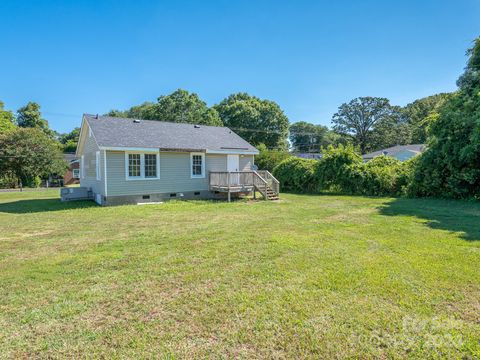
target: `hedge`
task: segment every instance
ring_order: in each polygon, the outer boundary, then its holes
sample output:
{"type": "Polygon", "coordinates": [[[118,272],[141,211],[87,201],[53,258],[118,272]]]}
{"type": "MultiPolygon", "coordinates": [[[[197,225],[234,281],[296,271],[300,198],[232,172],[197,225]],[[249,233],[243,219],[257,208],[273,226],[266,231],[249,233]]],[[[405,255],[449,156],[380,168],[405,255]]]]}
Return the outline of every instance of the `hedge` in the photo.
{"type": "Polygon", "coordinates": [[[321,161],[303,159],[292,157],[280,163],[274,170],[274,174],[281,183],[282,188],[288,191],[301,192],[314,192],[331,191],[355,195],[388,196],[402,196],[408,193],[413,171],[414,160],[410,160],[403,163],[396,159],[381,155],[364,164],[361,158],[352,146],[340,146],[336,148],[332,147],[325,149],[321,161]]]}

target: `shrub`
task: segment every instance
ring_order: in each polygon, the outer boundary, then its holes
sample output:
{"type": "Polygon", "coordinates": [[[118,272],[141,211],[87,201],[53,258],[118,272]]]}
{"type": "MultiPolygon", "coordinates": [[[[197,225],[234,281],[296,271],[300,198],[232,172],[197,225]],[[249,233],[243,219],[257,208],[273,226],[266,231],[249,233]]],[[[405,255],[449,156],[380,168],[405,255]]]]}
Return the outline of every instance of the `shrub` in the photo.
{"type": "Polygon", "coordinates": [[[318,160],[303,159],[292,156],[283,161],[274,168],[273,173],[274,175],[280,182],[282,189],[289,191],[300,192],[313,192],[317,188],[317,184],[315,176],[315,169],[318,163],[318,160]]]}
{"type": "Polygon", "coordinates": [[[362,187],[364,195],[383,196],[398,196],[405,193],[405,185],[404,183],[408,178],[404,172],[405,166],[398,160],[394,158],[382,155],[376,157],[367,163],[366,164],[362,164],[364,169],[362,187]]]}
{"type": "Polygon", "coordinates": [[[267,170],[272,172],[275,167],[283,161],[291,156],[287,151],[277,150],[268,150],[264,144],[259,144],[261,145],[257,146],[259,153],[255,158],[255,163],[259,169],[263,170],[267,170]]]}
{"type": "Polygon", "coordinates": [[[316,168],[316,175],[318,187],[317,190],[334,190],[349,193],[356,193],[358,190],[359,175],[361,178],[361,172],[359,168],[362,164],[362,157],[357,153],[352,145],[343,146],[342,144],[337,147],[330,146],[323,150],[323,156],[316,168]]]}
{"type": "Polygon", "coordinates": [[[6,173],[8,174],[2,174],[2,176],[0,176],[0,189],[5,188],[14,188],[17,186],[18,182],[17,178],[12,174],[10,173],[6,173]]]}

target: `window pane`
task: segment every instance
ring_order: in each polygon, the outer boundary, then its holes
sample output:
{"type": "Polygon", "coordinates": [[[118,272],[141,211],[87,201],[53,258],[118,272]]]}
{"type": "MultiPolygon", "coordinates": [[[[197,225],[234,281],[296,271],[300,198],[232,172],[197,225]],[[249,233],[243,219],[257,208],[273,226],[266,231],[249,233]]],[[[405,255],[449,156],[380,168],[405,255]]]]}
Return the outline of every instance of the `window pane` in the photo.
{"type": "Polygon", "coordinates": [[[129,177],[139,177],[141,176],[140,167],[140,154],[129,154],[128,156],[129,162],[128,167],[129,173],[129,177]]]}
{"type": "Polygon", "coordinates": [[[203,157],[200,155],[193,155],[192,158],[192,175],[196,176],[200,176],[203,175],[202,172],[202,163],[203,157]]]}
{"type": "Polygon", "coordinates": [[[146,178],[150,178],[157,177],[157,155],[155,154],[145,154],[145,176],[146,178]]]}

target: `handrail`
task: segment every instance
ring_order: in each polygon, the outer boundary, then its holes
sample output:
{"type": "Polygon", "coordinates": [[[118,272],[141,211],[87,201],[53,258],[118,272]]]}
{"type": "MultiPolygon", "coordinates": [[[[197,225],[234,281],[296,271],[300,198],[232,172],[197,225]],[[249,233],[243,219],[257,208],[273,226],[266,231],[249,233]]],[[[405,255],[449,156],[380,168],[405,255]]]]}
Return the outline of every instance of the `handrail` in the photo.
{"type": "Polygon", "coordinates": [[[255,171],[235,171],[231,172],[225,171],[209,171],[209,185],[211,190],[214,187],[225,187],[230,191],[230,187],[241,186],[252,186],[255,190],[260,192],[265,199],[268,199],[268,192],[270,188],[277,196],[279,193],[279,181],[269,172],[265,170],[259,170],[255,171]]]}
{"type": "Polygon", "coordinates": [[[260,170],[256,172],[258,172],[268,181],[273,191],[278,195],[280,192],[280,182],[267,170],[260,170]]]}
{"type": "Polygon", "coordinates": [[[268,198],[267,189],[268,191],[268,183],[257,171],[253,171],[253,173],[255,176],[253,177],[254,187],[261,193],[265,200],[269,199],[268,198]],[[263,184],[263,190],[261,185],[260,187],[258,183],[257,185],[255,182],[256,179],[260,180],[261,184],[262,186],[263,184]]]}

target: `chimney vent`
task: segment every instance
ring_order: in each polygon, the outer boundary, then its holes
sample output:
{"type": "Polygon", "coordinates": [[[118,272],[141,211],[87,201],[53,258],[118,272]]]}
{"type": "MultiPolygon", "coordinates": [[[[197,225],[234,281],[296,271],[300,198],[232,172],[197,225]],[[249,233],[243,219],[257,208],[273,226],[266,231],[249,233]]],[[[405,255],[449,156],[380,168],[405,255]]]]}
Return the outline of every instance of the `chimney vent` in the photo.
{"type": "Polygon", "coordinates": [[[134,119],[133,122],[136,123],[140,123],[140,120],[136,119],[134,119]]]}

